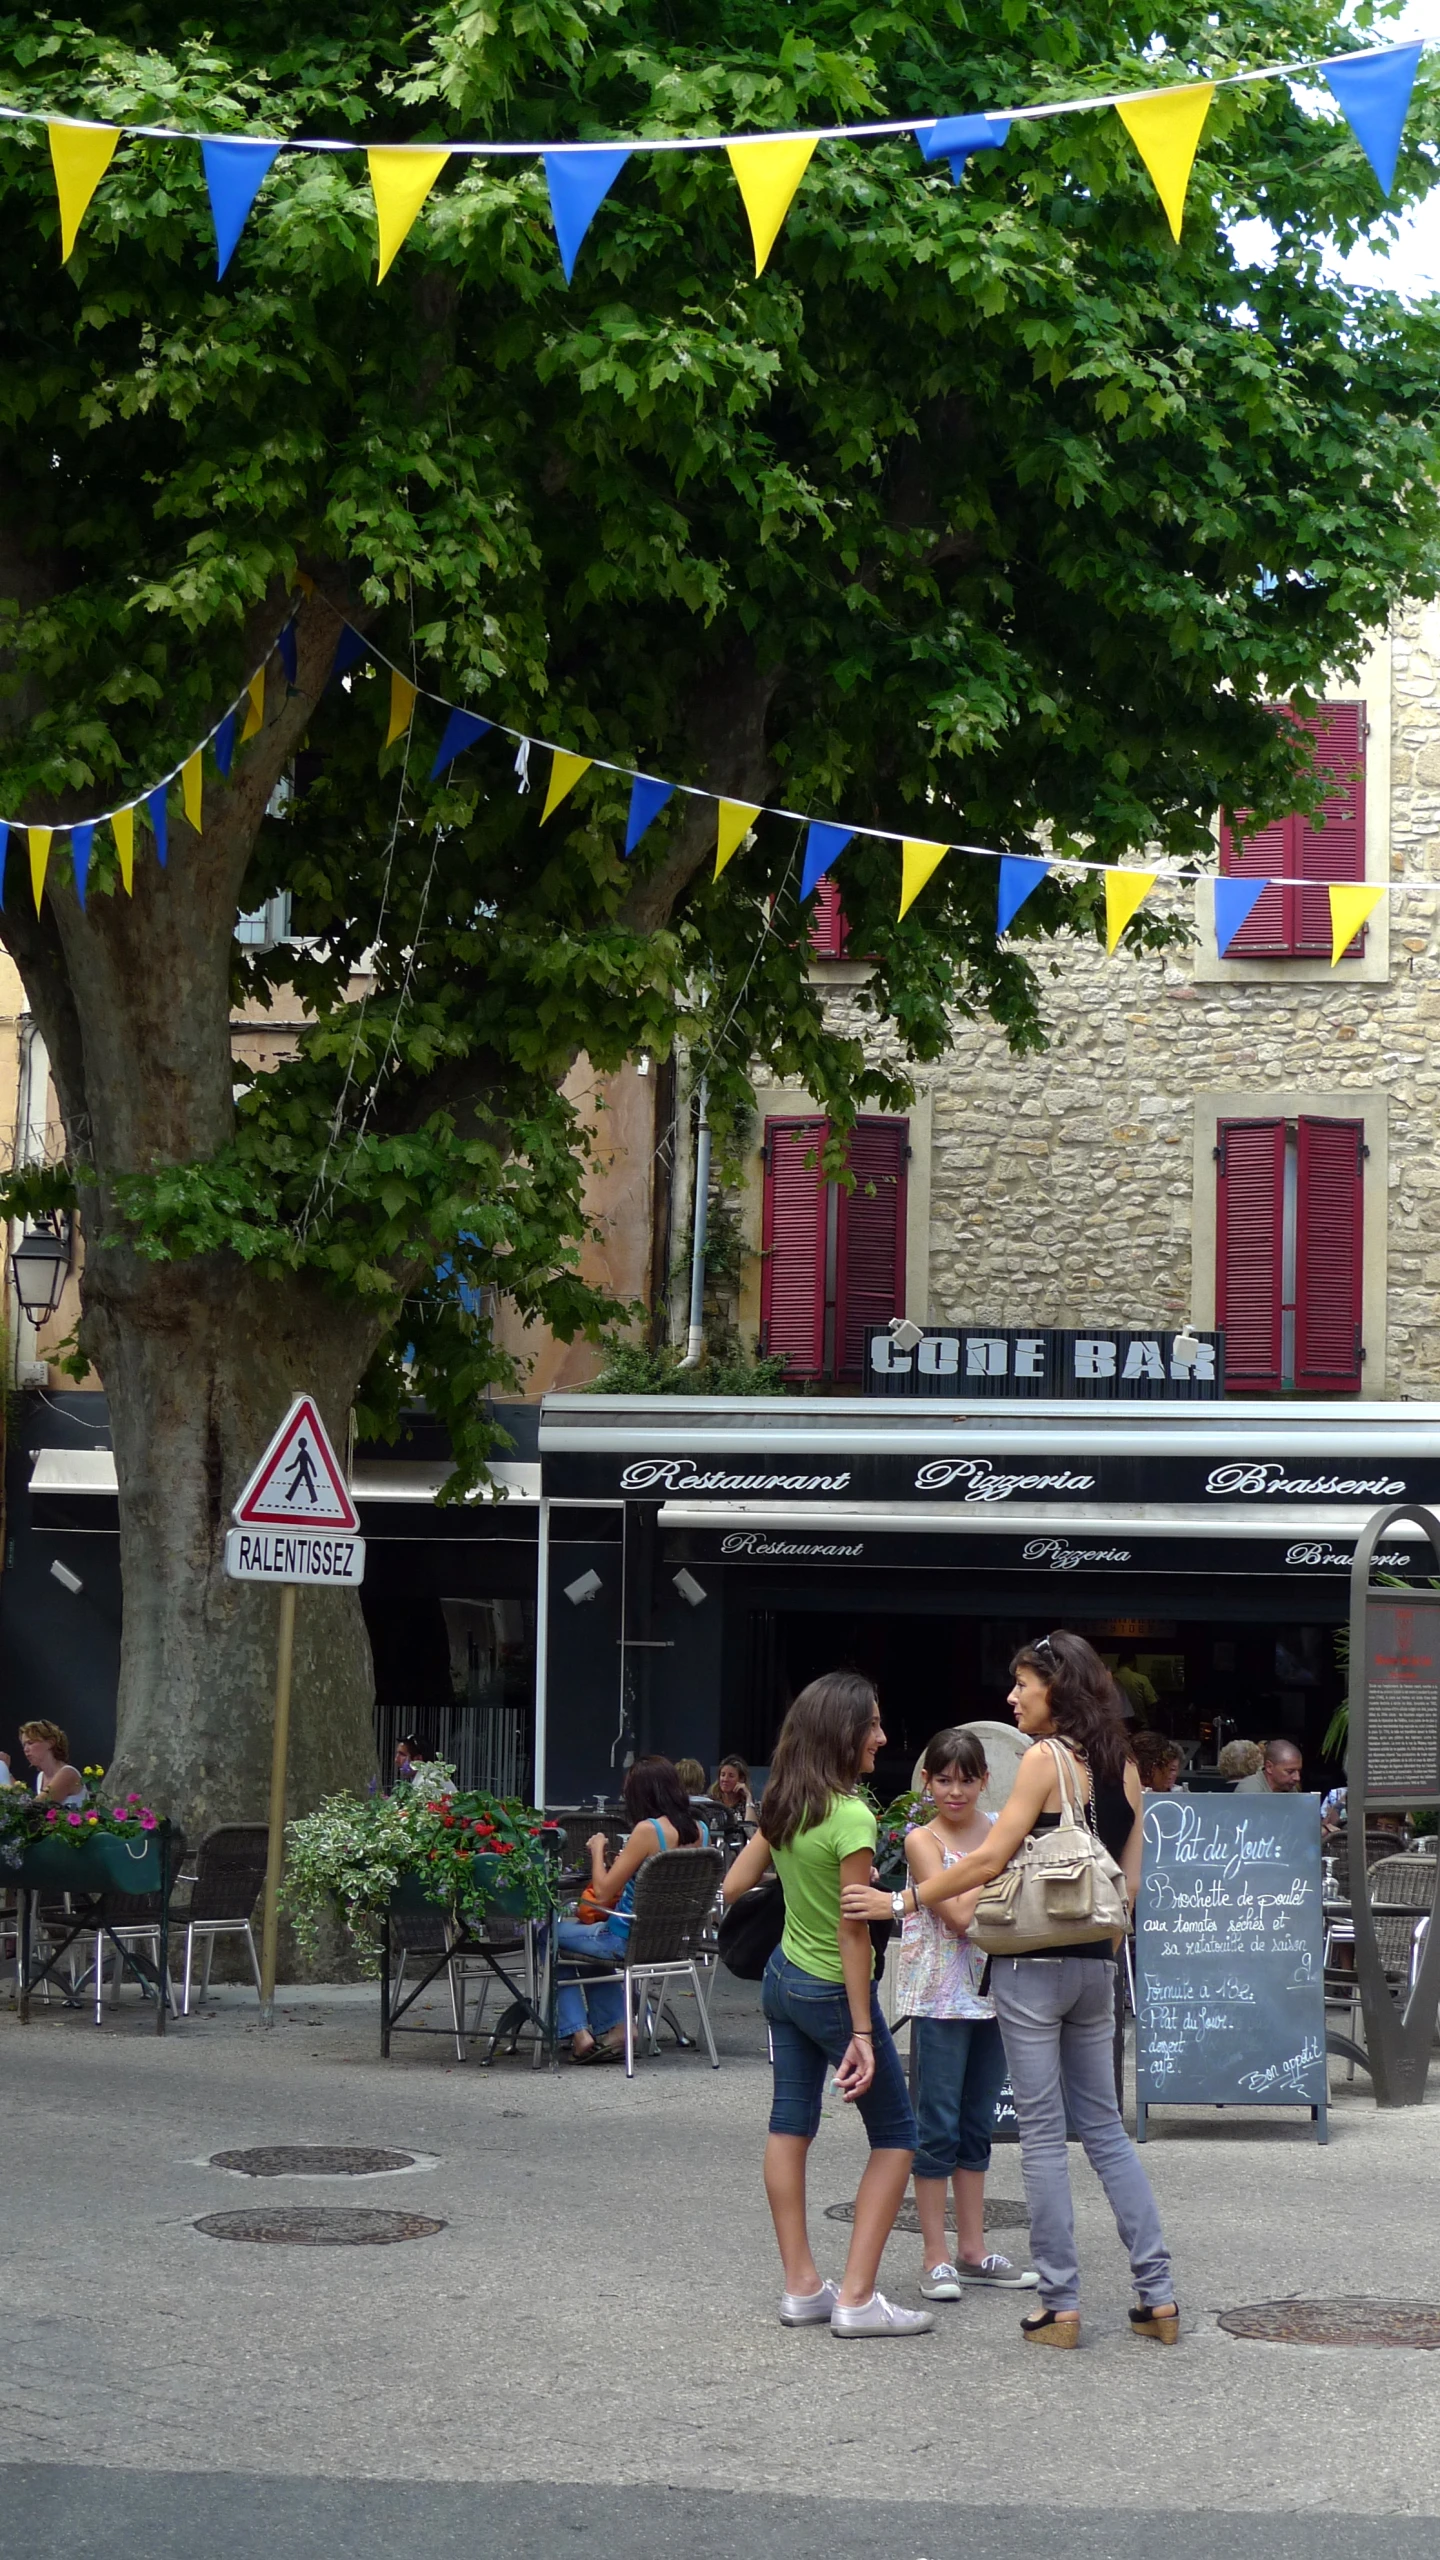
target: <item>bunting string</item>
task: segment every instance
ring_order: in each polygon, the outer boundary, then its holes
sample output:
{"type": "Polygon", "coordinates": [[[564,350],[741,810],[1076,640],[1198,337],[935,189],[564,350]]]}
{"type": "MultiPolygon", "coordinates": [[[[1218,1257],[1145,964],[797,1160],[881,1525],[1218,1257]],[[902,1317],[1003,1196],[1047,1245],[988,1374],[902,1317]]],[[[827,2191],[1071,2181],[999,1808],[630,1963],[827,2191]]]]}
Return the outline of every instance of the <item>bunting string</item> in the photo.
{"type": "MultiPolygon", "coordinates": [[[[923,840],[871,825],[851,826],[772,803],[750,804],[684,781],[661,778],[597,754],[585,754],[490,718],[422,687],[355,625],[344,620],[329,679],[350,689],[362,665],[388,675],[383,751],[403,739],[407,772],[416,712],[422,703],[444,714],[444,725],[427,780],[437,784],[469,749],[491,734],[513,743],[519,789],[529,789],[529,759],[535,751],[551,759],[540,824],[547,824],[590,770],[612,775],[630,785],[624,852],[629,860],[653,823],[675,796],[712,805],[716,818],[714,878],[718,880],[762,820],[776,819],[803,830],[799,901],[803,906],[858,836],[898,847],[902,856],[898,916],[901,920],[951,853],[998,864],[996,932],[1002,938],[1025,903],[1047,877],[1099,876],[1104,888],[1107,953],[1111,955],[1157,885],[1211,884],[1216,952],[1226,954],[1267,889],[1327,890],[1332,934],[1332,966],[1337,964],[1387,893],[1434,892],[1436,882],[1327,882],[1280,872],[1238,879],[1189,864],[1117,865],[1072,855],[1050,858],[957,840],[923,840]]],[[[168,861],[168,794],[178,780],[185,817],[197,837],[203,832],[205,753],[228,782],[234,753],[260,731],[269,659],[276,654],[292,684],[296,668],[295,607],[262,661],[205,736],[155,784],[96,817],[39,824],[0,818],[0,907],[3,911],[6,853],[10,836],[25,836],[36,913],[43,903],[53,840],[69,834],[76,892],[83,911],[96,827],[111,828],[124,892],[133,894],[136,813],[144,813],[162,870],[168,861]]]]}
{"type": "Polygon", "coordinates": [[[200,151],[215,236],[218,277],[225,274],[261,187],[280,156],[364,153],[376,220],[377,284],[385,277],[437,181],[452,160],[538,158],[544,170],[559,258],[567,286],[593,219],[633,155],[725,152],[749,223],[757,277],[763,273],[816,147],[914,137],[927,164],[945,161],[959,184],[974,153],[998,153],[1016,123],[1114,110],[1131,138],[1178,242],[1192,166],[1217,90],[1322,78],[1389,197],[1423,41],[1419,40],[1132,91],[1049,100],[962,116],[922,116],[739,135],[636,135],[615,143],[457,139],[444,145],[370,144],[359,139],[210,134],[166,125],[103,122],[0,102],[0,121],[45,128],[57,190],[62,264],[70,258],[86,214],[122,138],[190,145],[200,151]]]}

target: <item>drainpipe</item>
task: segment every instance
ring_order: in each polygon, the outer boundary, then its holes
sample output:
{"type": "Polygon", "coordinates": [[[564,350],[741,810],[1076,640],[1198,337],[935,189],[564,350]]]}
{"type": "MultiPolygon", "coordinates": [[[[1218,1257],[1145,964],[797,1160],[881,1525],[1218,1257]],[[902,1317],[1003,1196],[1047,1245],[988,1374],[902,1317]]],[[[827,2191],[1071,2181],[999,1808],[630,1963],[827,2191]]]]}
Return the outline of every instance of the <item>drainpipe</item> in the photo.
{"type": "Polygon", "coordinates": [[[678,1365],[681,1372],[698,1367],[704,1351],[703,1310],[706,1250],[708,1233],[708,1196],[711,1150],[711,1134],[708,1116],[708,1080],[702,1076],[698,1089],[698,1119],[693,1191],[693,1225],[689,1324],[686,1354],[678,1365]]]}

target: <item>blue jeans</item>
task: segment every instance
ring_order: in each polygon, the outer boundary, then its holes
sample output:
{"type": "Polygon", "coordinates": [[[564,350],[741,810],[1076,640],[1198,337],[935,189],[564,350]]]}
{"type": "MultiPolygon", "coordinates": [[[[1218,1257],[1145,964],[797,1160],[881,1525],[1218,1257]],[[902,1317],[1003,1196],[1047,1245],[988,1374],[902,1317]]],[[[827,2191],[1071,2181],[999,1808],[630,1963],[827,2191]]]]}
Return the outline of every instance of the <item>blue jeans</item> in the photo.
{"type": "MultiPolygon", "coordinates": [[[[852,2038],[850,2001],[844,1984],[820,1980],[795,1966],[778,1947],[769,1959],[763,1980],[762,2006],[770,2031],[774,2086],[769,2132],[812,2140],[818,2131],[827,2069],[841,2062],[852,2038]]],[[[865,2125],[871,2148],[914,2151],[916,2126],[900,2062],[872,1984],[871,2021],[875,2069],[869,2088],[855,2103],[865,2125]]]]}
{"type": "Polygon", "coordinates": [[[1113,2055],[1116,1972],[1112,1963],[1059,1955],[992,1961],[991,1990],[999,2018],[1016,2106],[1033,2259],[1040,2276],[1040,2299],[1045,2308],[1068,2312],[1079,2304],[1079,2278],[1066,2143],[1066,2111],[1101,2181],[1129,2256],[1140,2303],[1155,2306],[1174,2300],[1172,2272],[1152,2189],[1116,2106],[1113,2055]]]}
{"type": "MultiPolygon", "coordinates": [[[[624,2013],[624,1984],[617,1981],[564,1980],[562,1969],[557,1977],[557,2033],[569,2039],[588,2028],[597,2039],[622,2024],[624,2013]]],[[[623,1963],[628,1945],[628,1931],[616,1932],[609,1923],[589,1924],[563,1918],[556,1926],[557,1967],[563,1967],[564,1952],[623,1963]]]]}
{"type": "Polygon", "coordinates": [[[916,2178],[947,2180],[957,2170],[983,2173],[990,2165],[991,2139],[997,2105],[1006,2075],[1006,2056],[997,2020],[945,2018],[914,2018],[911,2029],[917,2063],[916,2111],[919,2130],[913,2171],[916,2178]]]}

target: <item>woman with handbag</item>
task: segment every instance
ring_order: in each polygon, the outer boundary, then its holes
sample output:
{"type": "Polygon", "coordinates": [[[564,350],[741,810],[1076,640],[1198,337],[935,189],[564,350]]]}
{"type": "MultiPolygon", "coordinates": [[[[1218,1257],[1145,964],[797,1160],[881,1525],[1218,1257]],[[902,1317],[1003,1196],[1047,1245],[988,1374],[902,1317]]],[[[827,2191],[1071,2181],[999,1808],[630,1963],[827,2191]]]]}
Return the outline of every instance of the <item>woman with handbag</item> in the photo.
{"type": "Polygon", "coordinates": [[[866,1677],[844,1671],[814,1680],[794,1699],[776,1744],[755,1835],[724,1879],[724,1899],[732,1905],[759,1883],[773,1863],[784,1890],[784,1930],[764,1972],[763,2009],[769,2027],[774,2088],[763,2175],[785,2276],[779,2318],[787,2326],[826,2326],[839,2338],[892,2338],[930,2331],[934,2315],[893,2306],[875,2289],[880,2260],[908,2182],[917,2132],[903,2073],[873,1988],[873,1948],[865,1921],[841,1918],[841,1888],[869,1878],[877,1836],[876,1815],[859,1790],[885,1740],[875,1690],[866,1677]],[[833,2066],[841,2096],[858,2107],[872,2148],[857,2192],[845,2272],[838,2287],[818,2274],[807,2228],[806,2175],[809,2150],[819,2127],[826,2075],[833,2066]]]}
{"type": "Polygon", "coordinates": [[[1133,2334],[1168,2346],[1178,2338],[1179,2318],[1169,2258],[1149,2180],[1121,2121],[1113,2080],[1114,1961],[1139,1881],[1141,1790],[1114,1686],[1096,1652],[1079,1636],[1060,1630],[1021,1648],[1012,1661],[1011,1709],[1031,1744],[987,1841],[973,1854],[895,1897],[847,1889],[843,1908],[857,1919],[933,1905],[984,1886],[970,1934],[991,1952],[990,1981],[1014,2091],[1041,2309],[1020,2324],[1027,2343],[1072,2348],[1080,2343],[1079,2280],[1066,2143],[1066,2110],[1103,2185],[1128,2253],[1140,2305],[1129,2314],[1133,2334]]]}

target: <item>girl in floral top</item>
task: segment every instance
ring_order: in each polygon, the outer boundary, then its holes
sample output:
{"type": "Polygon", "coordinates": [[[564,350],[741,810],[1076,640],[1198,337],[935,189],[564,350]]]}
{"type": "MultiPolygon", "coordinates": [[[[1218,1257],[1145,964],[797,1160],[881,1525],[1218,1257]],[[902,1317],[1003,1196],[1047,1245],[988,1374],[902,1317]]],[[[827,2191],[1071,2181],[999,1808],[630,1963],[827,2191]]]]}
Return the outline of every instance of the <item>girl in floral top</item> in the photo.
{"type": "MultiPolygon", "coordinates": [[[[904,1922],[896,1989],[896,2014],[911,2017],[917,2062],[918,2141],[914,2162],[915,2193],[923,2240],[922,2294],[932,2300],[959,2300],[964,2284],[1031,2288],[1039,2281],[1033,2271],[1017,2271],[1006,2257],[984,2251],[983,2193],[996,2109],[1007,2072],[994,2005],[980,1993],[986,1958],[965,1935],[978,1896],[971,1893],[919,1911],[904,1922]],[[948,2257],[945,2224],[946,2189],[954,2178],[957,2259],[948,2257]]],[[[963,1727],[949,1727],[934,1736],[922,1757],[926,1794],[936,1811],[928,1823],[910,1830],[904,1847],[916,1885],[981,1846],[995,1818],[977,1805],[989,1772],[978,1737],[963,1727]]]]}

